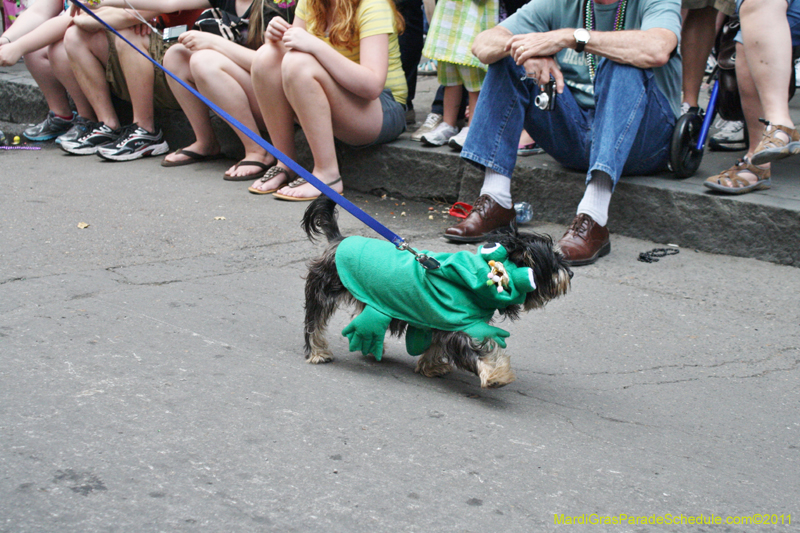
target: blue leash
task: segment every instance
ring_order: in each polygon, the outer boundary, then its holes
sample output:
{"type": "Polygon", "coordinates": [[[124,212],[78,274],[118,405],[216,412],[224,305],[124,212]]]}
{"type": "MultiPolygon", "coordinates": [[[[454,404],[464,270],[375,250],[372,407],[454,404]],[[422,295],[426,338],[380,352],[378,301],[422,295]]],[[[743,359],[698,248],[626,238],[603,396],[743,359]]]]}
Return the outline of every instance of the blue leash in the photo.
{"type": "Polygon", "coordinates": [[[438,261],[418,252],[409,246],[406,241],[313,175],[251,130],[171,72],[134,45],[79,0],[71,0],[85,12],[95,19],[156,66],[194,95],[225,120],[246,135],[296,174],[304,179],[343,208],[393,244],[399,249],[408,251],[415,255],[417,261],[427,269],[439,268],[438,261]]]}

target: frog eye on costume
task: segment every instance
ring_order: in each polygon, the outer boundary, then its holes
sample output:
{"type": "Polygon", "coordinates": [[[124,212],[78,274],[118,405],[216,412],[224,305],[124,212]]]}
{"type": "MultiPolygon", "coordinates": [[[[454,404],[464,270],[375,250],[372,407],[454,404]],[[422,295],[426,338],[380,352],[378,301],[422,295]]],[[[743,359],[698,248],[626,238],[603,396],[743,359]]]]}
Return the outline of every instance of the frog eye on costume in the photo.
{"type": "Polygon", "coordinates": [[[478,252],[487,262],[490,260],[501,261],[505,260],[508,256],[506,249],[500,243],[489,243],[478,248],[478,252]]]}
{"type": "Polygon", "coordinates": [[[536,289],[536,283],[533,269],[526,267],[516,269],[510,273],[511,282],[512,282],[515,289],[521,292],[531,292],[536,289]]]}

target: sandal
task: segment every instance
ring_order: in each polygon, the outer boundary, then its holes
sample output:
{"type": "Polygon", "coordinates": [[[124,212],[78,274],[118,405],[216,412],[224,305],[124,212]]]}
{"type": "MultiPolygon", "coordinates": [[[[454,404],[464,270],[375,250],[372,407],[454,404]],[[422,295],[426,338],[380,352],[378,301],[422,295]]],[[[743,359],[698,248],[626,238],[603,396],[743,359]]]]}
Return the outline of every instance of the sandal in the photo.
{"type": "Polygon", "coordinates": [[[767,126],[761,140],[754,153],[752,159],[752,163],[756,165],[767,163],[800,153],[800,133],[795,129],[780,125],[774,125],[763,119],[758,119],[767,126]],[[786,141],[776,135],[779,131],[784,133],[790,139],[786,141]]]}
{"type": "Polygon", "coordinates": [[[273,179],[281,174],[285,174],[286,178],[279,186],[271,189],[262,190],[251,186],[248,189],[249,192],[260,195],[271,194],[275,192],[285,185],[286,182],[290,180],[291,176],[289,171],[286,169],[278,166],[274,166],[266,171],[258,181],[260,183],[265,183],[273,179]]]}
{"type": "MultiPolygon", "coordinates": [[[[296,197],[282,194],[275,192],[272,196],[280,200],[293,201],[311,201],[317,199],[321,194],[311,197],[296,197]]],[[[308,183],[304,178],[298,178],[288,184],[288,188],[296,188],[308,183]]],[[[331,186],[343,180],[340,176],[339,178],[327,184],[327,185],[331,186]]]]}
{"type": "Polygon", "coordinates": [[[418,75],[424,75],[422,76],[431,75],[436,75],[438,71],[438,64],[436,60],[430,60],[430,59],[423,62],[418,65],[418,75]]]}
{"type": "Polygon", "coordinates": [[[175,161],[167,161],[166,159],[162,160],[161,165],[163,167],[174,167],[183,166],[205,161],[210,161],[222,159],[226,156],[221,153],[206,155],[182,148],[173,153],[176,155],[183,155],[187,157],[187,159],[175,161]]]}
{"type": "Polygon", "coordinates": [[[729,194],[742,194],[756,190],[769,189],[771,185],[770,172],[769,168],[760,168],[754,165],[748,159],[741,159],[733,166],[717,175],[709,177],[704,183],[705,186],[718,192],[729,194]],[[744,178],[739,176],[739,172],[749,172],[755,175],[757,180],[754,184],[744,178]],[[731,186],[722,185],[722,180],[728,180],[731,184],[731,186]]]}
{"type": "Polygon", "coordinates": [[[255,166],[261,168],[262,170],[253,174],[251,174],[240,176],[235,176],[229,175],[226,170],[223,176],[224,180],[229,181],[247,181],[257,179],[262,177],[272,168],[274,168],[278,161],[270,165],[257,161],[244,160],[237,162],[233,169],[235,170],[242,166],[255,166]]]}

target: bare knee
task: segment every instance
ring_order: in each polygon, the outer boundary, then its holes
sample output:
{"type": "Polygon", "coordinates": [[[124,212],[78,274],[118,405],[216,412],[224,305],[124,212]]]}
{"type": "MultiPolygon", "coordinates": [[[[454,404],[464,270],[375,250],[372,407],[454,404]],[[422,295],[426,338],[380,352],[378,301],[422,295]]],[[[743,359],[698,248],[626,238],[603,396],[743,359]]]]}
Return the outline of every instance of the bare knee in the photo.
{"type": "Polygon", "coordinates": [[[290,52],[285,55],[281,64],[281,71],[284,89],[287,90],[298,87],[302,88],[307,86],[308,82],[316,78],[320,70],[325,70],[313,55],[300,52],[290,52]]]}
{"type": "Polygon", "coordinates": [[[251,65],[251,75],[255,86],[261,85],[275,78],[274,73],[278,71],[282,62],[285,52],[281,45],[269,41],[258,49],[251,65]]]}
{"type": "Polygon", "coordinates": [[[203,80],[211,82],[218,77],[223,68],[223,63],[231,60],[219,53],[211,50],[201,50],[191,54],[189,61],[189,68],[195,81],[203,80]]]}

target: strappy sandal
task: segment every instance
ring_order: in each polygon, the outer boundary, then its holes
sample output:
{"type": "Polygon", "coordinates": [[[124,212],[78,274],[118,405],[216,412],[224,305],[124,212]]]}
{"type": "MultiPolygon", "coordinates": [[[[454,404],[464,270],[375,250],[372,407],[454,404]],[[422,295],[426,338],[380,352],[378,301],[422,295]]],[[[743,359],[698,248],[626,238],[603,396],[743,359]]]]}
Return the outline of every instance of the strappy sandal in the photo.
{"type": "Polygon", "coordinates": [[[275,168],[277,161],[274,163],[269,165],[258,161],[244,160],[237,162],[233,169],[235,170],[242,166],[254,166],[258,167],[262,170],[253,174],[238,176],[229,175],[226,170],[223,176],[225,181],[249,181],[263,177],[271,168],[275,168]]]}
{"type": "Polygon", "coordinates": [[[282,174],[286,176],[285,180],[275,188],[262,190],[251,186],[248,189],[249,192],[260,195],[271,194],[283,187],[291,178],[290,171],[284,168],[278,166],[274,166],[266,171],[262,177],[258,181],[258,183],[265,183],[282,174]]]}
{"type": "Polygon", "coordinates": [[[763,119],[758,119],[767,126],[761,140],[754,153],[752,160],[752,164],[759,165],[772,162],[793,155],[800,153],[800,133],[795,129],[780,125],[774,125],[763,119]],[[790,140],[786,141],[782,138],[778,137],[777,132],[783,132],[790,140]]]}
{"type": "MultiPolygon", "coordinates": [[[[319,197],[319,194],[315,196],[311,197],[297,197],[286,195],[276,192],[272,195],[277,199],[288,201],[294,201],[298,202],[303,201],[310,201],[314,200],[319,197]]],[[[296,188],[308,183],[304,178],[298,178],[288,184],[288,188],[296,188]]],[[[327,185],[331,186],[342,181],[341,176],[339,178],[328,184],[327,185]]]]}
{"type": "Polygon", "coordinates": [[[705,186],[715,191],[727,194],[742,194],[756,190],[769,189],[771,186],[770,169],[759,168],[746,159],[743,158],[730,168],[717,175],[709,177],[704,183],[705,186]],[[739,173],[747,171],[755,175],[757,180],[754,184],[744,178],[739,176],[739,173]],[[732,186],[723,185],[723,180],[728,180],[732,186]]]}

